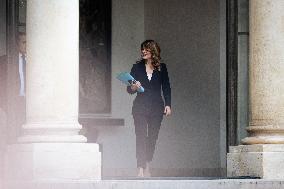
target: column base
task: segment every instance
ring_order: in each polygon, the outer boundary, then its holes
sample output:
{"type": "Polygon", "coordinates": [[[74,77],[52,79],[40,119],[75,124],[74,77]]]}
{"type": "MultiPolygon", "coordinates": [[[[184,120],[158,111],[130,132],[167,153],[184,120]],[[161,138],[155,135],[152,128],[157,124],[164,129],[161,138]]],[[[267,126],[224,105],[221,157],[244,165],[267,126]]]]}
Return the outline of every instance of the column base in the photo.
{"type": "Polygon", "coordinates": [[[274,136],[261,136],[251,137],[247,137],[241,140],[242,144],[248,145],[257,144],[284,144],[284,136],[282,136],[278,134],[277,136],[277,134],[274,136]]]}
{"type": "Polygon", "coordinates": [[[19,143],[83,143],[87,142],[87,138],[85,136],[81,135],[75,135],[71,136],[65,135],[67,136],[61,135],[25,135],[19,137],[18,140],[19,143]]]}
{"type": "Polygon", "coordinates": [[[40,123],[42,122],[36,123],[28,123],[22,126],[23,130],[23,131],[22,135],[18,138],[18,142],[21,143],[61,143],[59,142],[66,143],[82,143],[87,142],[87,138],[85,136],[81,135],[78,134],[82,127],[77,121],[75,121],[71,123],[66,123],[64,122],[60,123],[54,122],[40,123]]]}
{"type": "Polygon", "coordinates": [[[265,179],[284,179],[284,144],[258,144],[256,145],[247,145],[231,146],[227,155],[227,176],[230,177],[246,176],[259,177],[265,179]]]}
{"type": "Polygon", "coordinates": [[[5,161],[5,173],[4,178],[7,183],[36,182],[45,181],[57,182],[82,181],[88,181],[101,180],[101,155],[98,144],[92,143],[33,143],[29,144],[16,144],[8,146],[5,161]]]}

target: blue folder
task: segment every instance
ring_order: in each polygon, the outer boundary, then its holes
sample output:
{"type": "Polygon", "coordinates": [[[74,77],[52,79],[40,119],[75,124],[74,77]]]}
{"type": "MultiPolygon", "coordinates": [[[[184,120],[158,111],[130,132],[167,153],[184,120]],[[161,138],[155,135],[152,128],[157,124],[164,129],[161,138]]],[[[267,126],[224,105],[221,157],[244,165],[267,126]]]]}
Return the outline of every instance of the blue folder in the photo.
{"type": "MultiPolygon", "coordinates": [[[[126,85],[129,86],[133,83],[137,82],[136,81],[133,77],[134,76],[129,75],[131,74],[127,72],[123,72],[119,74],[118,74],[116,78],[126,85]]],[[[136,91],[140,92],[144,92],[144,88],[142,86],[136,91]]]]}

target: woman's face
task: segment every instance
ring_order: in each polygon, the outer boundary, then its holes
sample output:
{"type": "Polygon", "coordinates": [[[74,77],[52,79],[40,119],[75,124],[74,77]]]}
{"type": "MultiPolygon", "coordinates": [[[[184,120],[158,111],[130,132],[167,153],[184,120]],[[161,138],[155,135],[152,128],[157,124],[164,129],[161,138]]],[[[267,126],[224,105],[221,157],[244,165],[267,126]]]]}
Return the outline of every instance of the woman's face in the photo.
{"type": "Polygon", "coordinates": [[[141,50],[142,58],[146,60],[153,58],[152,57],[152,55],[149,49],[143,49],[141,50]]]}

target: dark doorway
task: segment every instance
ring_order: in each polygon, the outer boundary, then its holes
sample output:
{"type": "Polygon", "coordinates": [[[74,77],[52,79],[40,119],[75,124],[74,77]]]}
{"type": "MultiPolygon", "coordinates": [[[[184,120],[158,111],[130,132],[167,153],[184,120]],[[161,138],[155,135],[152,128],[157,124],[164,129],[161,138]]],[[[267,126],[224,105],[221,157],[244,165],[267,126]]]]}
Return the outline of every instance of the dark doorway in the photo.
{"type": "Polygon", "coordinates": [[[79,52],[80,58],[80,89],[79,94],[80,98],[79,103],[79,111],[80,115],[109,114],[111,110],[111,0],[80,0],[80,23],[79,44],[80,48],[79,52]]]}

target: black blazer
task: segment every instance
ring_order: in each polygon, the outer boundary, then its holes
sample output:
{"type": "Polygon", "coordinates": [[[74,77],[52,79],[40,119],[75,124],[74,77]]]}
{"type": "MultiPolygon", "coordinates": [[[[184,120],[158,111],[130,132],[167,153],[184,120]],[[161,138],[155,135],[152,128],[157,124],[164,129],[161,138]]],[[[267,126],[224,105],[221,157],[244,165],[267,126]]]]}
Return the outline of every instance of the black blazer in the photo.
{"type": "Polygon", "coordinates": [[[131,74],[135,79],[141,83],[145,90],[143,93],[137,92],[132,91],[130,86],[127,87],[127,92],[131,94],[138,93],[133,103],[132,112],[133,116],[135,114],[159,115],[163,114],[164,110],[164,106],[171,106],[171,89],[167,69],[166,64],[161,63],[161,67],[160,71],[155,69],[152,75],[151,81],[149,81],[147,76],[145,63],[144,59],[134,64],[131,70],[131,74]],[[161,90],[163,93],[164,100],[163,101],[161,90]]]}

